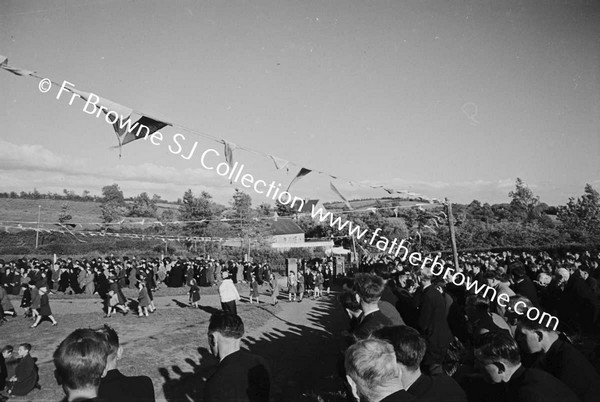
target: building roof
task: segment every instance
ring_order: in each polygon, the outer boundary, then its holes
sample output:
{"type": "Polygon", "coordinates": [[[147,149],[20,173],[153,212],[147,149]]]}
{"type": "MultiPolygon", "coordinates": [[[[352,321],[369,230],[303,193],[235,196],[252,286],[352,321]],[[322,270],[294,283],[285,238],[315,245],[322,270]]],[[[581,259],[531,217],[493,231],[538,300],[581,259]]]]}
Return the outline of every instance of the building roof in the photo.
{"type": "Polygon", "coordinates": [[[277,219],[269,222],[271,229],[272,235],[279,235],[300,234],[304,234],[304,231],[297,225],[295,221],[291,219],[281,218],[277,218],[277,219]]]}

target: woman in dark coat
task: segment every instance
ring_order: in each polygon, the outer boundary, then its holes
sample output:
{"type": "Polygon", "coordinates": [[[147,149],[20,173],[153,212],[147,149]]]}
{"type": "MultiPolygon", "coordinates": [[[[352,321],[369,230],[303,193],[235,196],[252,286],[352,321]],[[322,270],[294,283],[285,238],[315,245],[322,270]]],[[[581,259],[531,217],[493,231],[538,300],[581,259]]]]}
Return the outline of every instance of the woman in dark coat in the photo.
{"type": "Polygon", "coordinates": [[[47,293],[47,287],[43,287],[39,289],[40,297],[40,303],[39,314],[31,328],[37,327],[43,318],[47,318],[51,320],[54,327],[58,324],[52,315],[52,312],[50,307],[49,300],[47,293]]]}
{"type": "Polygon", "coordinates": [[[103,270],[99,270],[96,275],[96,279],[97,283],[96,290],[101,298],[104,300],[106,297],[110,289],[110,285],[108,280],[103,270]]]}

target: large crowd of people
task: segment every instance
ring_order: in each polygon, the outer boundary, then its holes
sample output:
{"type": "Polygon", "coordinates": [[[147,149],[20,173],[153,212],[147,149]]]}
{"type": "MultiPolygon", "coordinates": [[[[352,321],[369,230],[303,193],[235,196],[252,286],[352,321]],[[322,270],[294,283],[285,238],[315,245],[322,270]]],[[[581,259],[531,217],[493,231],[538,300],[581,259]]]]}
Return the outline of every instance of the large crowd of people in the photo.
{"type": "MultiPolygon", "coordinates": [[[[106,300],[107,316],[117,311],[127,314],[129,310],[122,289],[128,287],[139,291],[138,315],[145,317],[154,309],[152,292],[162,285],[179,287],[188,286],[191,306],[199,307],[201,286],[217,285],[223,312],[212,315],[209,327],[209,347],[220,360],[216,375],[208,380],[203,400],[269,400],[270,378],[268,364],[260,357],[240,352],[243,324],[237,313],[236,302],[240,300],[237,283],[248,283],[250,301],[256,298],[259,283],[270,287],[274,305],[281,290],[288,292],[282,299],[291,302],[320,298],[330,293],[334,284],[338,301],[348,315],[348,327],[340,334],[344,340],[339,374],[348,384],[347,396],[362,401],[442,401],[446,402],[479,401],[600,401],[600,375],[580,346],[583,334],[595,340],[600,332],[599,252],[569,253],[552,256],[545,252],[515,253],[460,253],[457,268],[448,257],[443,265],[461,273],[471,283],[483,284],[506,296],[506,304],[499,298],[492,300],[476,290],[480,287],[454,283],[451,276],[435,274],[431,268],[415,266],[387,256],[364,258],[355,270],[338,271],[331,260],[315,260],[301,263],[297,269],[290,269],[282,289],[269,265],[230,261],[217,261],[207,258],[165,260],[106,257],[79,261],[20,260],[0,264],[0,318],[18,315],[9,297],[22,296],[21,306],[36,326],[45,318],[56,324],[49,307],[47,293],[54,292],[97,294],[106,300]],[[534,307],[558,318],[557,327],[549,326],[522,312],[534,307]]],[[[125,381],[125,376],[116,370],[116,362],[122,351],[115,331],[106,326],[97,330],[79,329],[61,343],[54,356],[57,372],[68,400],[135,400],[118,385],[109,396],[101,383],[125,381]],[[82,375],[72,360],[79,352],[77,342],[96,348],[98,356],[87,355],[89,366],[82,375]]],[[[3,355],[1,385],[13,392],[23,375],[15,374],[16,367],[31,372],[25,358],[32,346],[21,344],[18,359],[12,359],[10,346],[3,355]]],[[[154,400],[153,386],[147,377],[127,380],[148,391],[141,400],[154,400]]],[[[34,381],[28,380],[27,393],[37,385],[37,370],[34,381]]]]}
{"type": "MultiPolygon", "coordinates": [[[[500,298],[493,301],[464,286],[456,285],[449,276],[433,274],[430,269],[403,264],[398,260],[372,258],[363,262],[361,272],[344,282],[344,292],[339,299],[350,317],[345,358],[345,369],[352,392],[359,400],[372,401],[558,401],[600,401],[600,377],[596,368],[578,347],[582,334],[598,336],[600,303],[598,288],[600,254],[576,253],[553,258],[547,253],[486,253],[462,253],[456,272],[460,272],[472,282],[477,281],[507,294],[505,304],[500,298]],[[554,328],[523,312],[530,307],[535,307],[557,317],[560,323],[554,328]],[[401,325],[397,325],[397,317],[384,307],[391,304],[402,319],[401,325]],[[394,351],[397,367],[391,360],[394,351]]],[[[446,261],[444,265],[452,267],[452,261],[446,261]]]]}

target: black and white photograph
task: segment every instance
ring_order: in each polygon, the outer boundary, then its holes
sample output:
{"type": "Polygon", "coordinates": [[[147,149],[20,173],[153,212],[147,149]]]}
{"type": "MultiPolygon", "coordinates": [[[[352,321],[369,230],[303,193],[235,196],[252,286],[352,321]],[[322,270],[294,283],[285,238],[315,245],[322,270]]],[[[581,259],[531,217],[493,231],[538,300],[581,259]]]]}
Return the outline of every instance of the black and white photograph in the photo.
{"type": "Polygon", "coordinates": [[[0,0],[0,401],[199,402],[600,402],[600,0],[330,0],[308,1],[236,0],[0,0]]]}

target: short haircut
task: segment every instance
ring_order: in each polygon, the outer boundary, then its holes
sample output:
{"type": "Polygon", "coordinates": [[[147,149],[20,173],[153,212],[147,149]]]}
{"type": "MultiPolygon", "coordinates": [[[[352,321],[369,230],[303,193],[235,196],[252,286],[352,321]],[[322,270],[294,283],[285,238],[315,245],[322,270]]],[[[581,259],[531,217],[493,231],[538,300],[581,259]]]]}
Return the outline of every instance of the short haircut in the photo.
{"type": "Polygon", "coordinates": [[[509,271],[515,278],[520,279],[524,278],[526,275],[526,269],[524,265],[519,261],[512,263],[509,267],[509,271]]]}
{"type": "Polygon", "coordinates": [[[381,328],[372,334],[377,338],[388,341],[393,346],[395,353],[397,362],[414,371],[418,369],[425,354],[426,350],[426,341],[415,328],[403,325],[401,326],[394,326],[381,328]]]}
{"type": "Polygon", "coordinates": [[[352,311],[356,311],[361,310],[361,309],[360,305],[356,299],[356,295],[354,292],[350,291],[346,291],[339,295],[338,299],[341,304],[344,308],[352,311]]]}
{"type": "Polygon", "coordinates": [[[355,276],[355,289],[363,301],[367,303],[375,303],[380,299],[382,294],[384,290],[384,283],[383,279],[373,274],[366,274],[362,273],[355,276]]]}
{"type": "Polygon", "coordinates": [[[31,352],[32,346],[32,345],[28,343],[23,343],[18,346],[21,347],[22,347],[29,352],[30,350],[31,352]]]}
{"type": "Polygon", "coordinates": [[[105,325],[97,330],[97,331],[104,339],[108,348],[108,355],[116,354],[120,345],[119,342],[119,338],[117,332],[113,328],[106,324],[105,325]]]}
{"type": "Polygon", "coordinates": [[[528,319],[526,316],[520,316],[523,317],[518,320],[518,328],[525,329],[532,331],[554,332],[553,330],[544,324],[540,321],[536,321],[528,319]]]}
{"type": "Polygon", "coordinates": [[[99,386],[106,364],[108,353],[108,349],[105,340],[102,335],[92,329],[81,328],[74,331],[61,342],[53,354],[53,359],[56,370],[56,378],[61,385],[73,390],[99,386]]]}
{"type": "Polygon", "coordinates": [[[484,273],[484,278],[487,279],[495,279],[501,281],[505,280],[505,278],[503,272],[499,270],[492,269],[488,270],[484,273]]]}
{"type": "Polygon", "coordinates": [[[1,350],[0,353],[11,352],[12,354],[13,350],[14,350],[12,345],[8,345],[4,346],[1,350]]]}
{"type": "Polygon", "coordinates": [[[378,395],[378,389],[385,385],[398,380],[399,374],[399,368],[396,361],[396,357],[393,346],[385,341],[371,338],[359,341],[351,346],[345,353],[345,369],[347,374],[357,385],[359,395],[361,399],[374,400],[378,395]]]}
{"type": "Polygon", "coordinates": [[[503,360],[515,365],[521,362],[520,351],[517,343],[511,335],[503,331],[491,331],[481,335],[481,339],[480,346],[475,349],[475,357],[481,361],[494,361],[503,360]]]}
{"type": "Polygon", "coordinates": [[[208,332],[211,333],[217,332],[227,338],[231,338],[240,339],[244,333],[244,325],[240,317],[236,314],[222,312],[218,312],[211,315],[211,316],[208,328],[208,332]]]}
{"type": "Polygon", "coordinates": [[[490,308],[490,300],[480,295],[469,295],[466,300],[465,307],[471,307],[482,313],[489,312],[490,308]]]}

